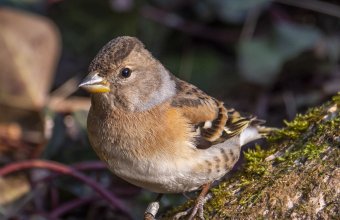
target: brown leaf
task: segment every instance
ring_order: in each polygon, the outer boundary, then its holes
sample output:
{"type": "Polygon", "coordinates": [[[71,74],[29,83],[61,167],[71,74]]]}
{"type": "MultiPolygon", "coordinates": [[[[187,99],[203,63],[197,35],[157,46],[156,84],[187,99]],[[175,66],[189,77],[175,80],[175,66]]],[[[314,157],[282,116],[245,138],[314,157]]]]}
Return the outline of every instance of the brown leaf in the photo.
{"type": "Polygon", "coordinates": [[[0,103],[9,106],[35,110],[40,109],[44,106],[54,73],[57,59],[59,55],[59,34],[54,24],[46,18],[28,13],[7,8],[0,8],[0,65],[0,103]]]}

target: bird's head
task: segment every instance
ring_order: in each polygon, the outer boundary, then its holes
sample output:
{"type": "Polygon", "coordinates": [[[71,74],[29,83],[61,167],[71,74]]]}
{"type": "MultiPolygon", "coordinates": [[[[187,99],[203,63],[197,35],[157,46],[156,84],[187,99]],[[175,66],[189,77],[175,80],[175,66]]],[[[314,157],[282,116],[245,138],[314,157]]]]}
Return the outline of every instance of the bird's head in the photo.
{"type": "Polygon", "coordinates": [[[92,94],[92,100],[99,99],[106,101],[111,107],[120,108],[130,111],[145,111],[163,102],[175,94],[175,83],[172,79],[170,74],[157,59],[154,58],[151,54],[137,38],[133,37],[124,36],[115,38],[109,42],[103,47],[90,64],[88,76],[83,80],[79,86],[92,94]]]}

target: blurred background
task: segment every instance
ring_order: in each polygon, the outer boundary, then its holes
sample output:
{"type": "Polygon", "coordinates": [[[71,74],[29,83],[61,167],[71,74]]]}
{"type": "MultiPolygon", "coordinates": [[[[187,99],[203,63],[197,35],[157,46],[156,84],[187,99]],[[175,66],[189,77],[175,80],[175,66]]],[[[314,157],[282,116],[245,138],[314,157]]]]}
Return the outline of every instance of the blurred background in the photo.
{"type": "MultiPolygon", "coordinates": [[[[86,74],[89,63],[103,45],[115,37],[123,35],[137,36],[154,55],[175,75],[196,85],[209,94],[225,102],[226,106],[235,108],[247,114],[253,114],[267,121],[267,126],[284,126],[284,120],[292,120],[297,113],[303,113],[308,107],[320,105],[340,90],[340,4],[335,0],[318,1],[314,0],[187,0],[99,0],[0,0],[0,167],[20,161],[39,158],[60,162],[70,168],[80,170],[106,188],[124,204],[123,208],[113,207],[91,190],[88,184],[68,177],[60,176],[44,169],[19,172],[0,179],[0,219],[129,219],[126,209],[136,218],[141,216],[147,204],[156,196],[132,186],[112,176],[98,160],[88,143],[86,131],[86,116],[90,104],[87,92],[78,90],[77,85],[86,74]]],[[[184,196],[169,196],[164,199],[163,209],[185,201],[184,196]]]]}

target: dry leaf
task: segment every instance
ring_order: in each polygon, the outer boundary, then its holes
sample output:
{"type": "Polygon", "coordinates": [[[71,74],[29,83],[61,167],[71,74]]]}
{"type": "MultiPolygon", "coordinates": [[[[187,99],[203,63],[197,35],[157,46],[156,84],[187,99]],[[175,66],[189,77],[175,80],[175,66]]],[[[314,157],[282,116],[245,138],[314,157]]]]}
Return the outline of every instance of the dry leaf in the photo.
{"type": "Polygon", "coordinates": [[[40,110],[45,104],[51,83],[54,77],[54,73],[59,54],[59,34],[54,24],[46,18],[25,12],[6,8],[0,8],[0,65],[0,104],[15,107],[34,110],[40,110]]]}

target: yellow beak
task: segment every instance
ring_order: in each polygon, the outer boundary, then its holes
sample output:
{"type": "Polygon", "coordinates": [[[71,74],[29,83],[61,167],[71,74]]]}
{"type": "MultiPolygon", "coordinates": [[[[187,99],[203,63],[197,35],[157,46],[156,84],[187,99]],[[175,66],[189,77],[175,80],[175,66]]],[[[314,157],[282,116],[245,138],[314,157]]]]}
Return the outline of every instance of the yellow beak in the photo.
{"type": "Polygon", "coordinates": [[[103,78],[104,77],[99,76],[97,72],[91,72],[79,85],[79,87],[91,93],[103,93],[108,92],[110,91],[110,87],[108,81],[103,78]]]}

